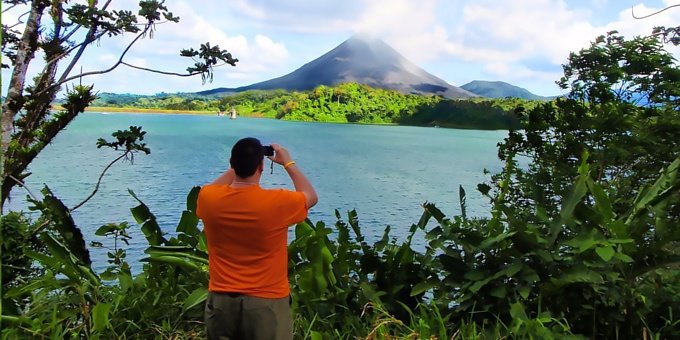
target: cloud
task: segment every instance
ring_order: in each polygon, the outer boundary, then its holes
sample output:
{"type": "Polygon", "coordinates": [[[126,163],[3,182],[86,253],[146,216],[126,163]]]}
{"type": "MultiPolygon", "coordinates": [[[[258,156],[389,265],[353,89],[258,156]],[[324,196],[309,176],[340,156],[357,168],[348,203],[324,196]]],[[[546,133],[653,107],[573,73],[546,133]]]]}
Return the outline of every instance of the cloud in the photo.
{"type": "Polygon", "coordinates": [[[499,79],[528,80],[530,79],[548,82],[554,81],[561,77],[561,72],[541,71],[536,70],[523,65],[500,62],[486,63],[484,70],[489,74],[499,79]]]}
{"type": "MultiPolygon", "coordinates": [[[[172,10],[181,17],[179,24],[169,23],[157,25],[153,38],[148,37],[137,42],[126,56],[125,61],[133,65],[173,72],[183,72],[193,61],[179,56],[179,50],[191,47],[197,49],[201,43],[210,42],[211,46],[218,45],[223,49],[227,49],[234,57],[240,59],[235,68],[227,65],[216,69],[215,81],[221,83],[225,80],[234,80],[226,86],[238,86],[247,85],[240,80],[258,79],[262,73],[280,72],[279,68],[287,61],[289,54],[284,43],[275,41],[265,34],[255,34],[251,39],[242,34],[232,35],[228,34],[204,15],[198,13],[195,5],[180,1],[172,4],[172,10]]],[[[111,65],[118,59],[120,53],[135,36],[128,35],[122,39],[105,39],[99,48],[91,48],[89,52],[93,59],[83,59],[85,70],[100,69],[102,64],[111,65]]],[[[201,83],[193,79],[182,78],[171,81],[158,80],[163,87],[157,90],[166,92],[183,91],[196,87],[196,83],[201,83]],[[166,88],[176,84],[177,88],[166,88]]],[[[113,88],[127,87],[117,83],[125,83],[130,80],[129,73],[112,72],[106,82],[98,81],[101,86],[113,88]]],[[[153,75],[151,79],[157,79],[157,75],[153,75]]],[[[119,68],[125,69],[124,65],[119,68]]],[[[146,92],[155,93],[151,90],[146,92]]]]}
{"type": "MultiPolygon", "coordinates": [[[[501,77],[506,81],[547,81],[551,84],[562,72],[560,65],[566,61],[569,53],[588,46],[595,37],[615,29],[628,36],[649,34],[656,25],[676,26],[680,19],[680,9],[666,11],[644,20],[634,20],[627,4],[611,1],[524,0],[520,1],[480,0],[451,1],[439,0],[346,0],[341,2],[312,0],[289,1],[259,0],[238,0],[227,3],[205,0],[180,0],[167,3],[171,10],[181,18],[178,24],[158,24],[153,39],[145,39],[132,48],[126,58],[127,62],[168,71],[182,71],[193,62],[178,55],[180,49],[199,45],[207,41],[226,49],[241,61],[234,67],[222,67],[216,70],[216,82],[221,86],[240,86],[282,75],[318,56],[335,45],[328,43],[359,32],[368,32],[383,39],[407,58],[446,80],[465,82],[480,77],[501,77]]],[[[188,91],[196,88],[201,80],[167,77],[126,69],[97,79],[98,85],[121,88],[130,87],[130,81],[142,73],[139,80],[153,92],[151,81],[157,81],[154,86],[165,91],[188,91]]],[[[107,67],[116,61],[120,52],[135,35],[127,34],[122,37],[107,39],[89,47],[82,63],[85,71],[107,67]]],[[[651,13],[662,8],[646,5],[641,1],[633,7],[637,16],[651,13]]],[[[134,9],[138,0],[118,0],[111,3],[113,9],[134,9]]],[[[3,20],[15,19],[19,12],[10,11],[3,14],[3,20]]],[[[664,5],[672,5],[671,1],[665,0],[664,5]]],[[[670,48],[678,55],[679,48],[670,48]]]]}
{"type": "Polygon", "coordinates": [[[409,60],[418,63],[436,59],[441,56],[446,49],[451,47],[448,38],[448,34],[444,28],[437,20],[437,1],[433,0],[412,1],[408,0],[375,0],[368,3],[351,27],[354,32],[369,32],[374,35],[381,37],[409,60]]]}
{"type": "Polygon", "coordinates": [[[287,1],[269,0],[238,0],[235,4],[227,6],[239,17],[244,17],[250,21],[267,28],[290,32],[314,33],[346,31],[348,26],[354,22],[355,17],[368,2],[362,0],[330,1],[306,0],[287,1]]]}
{"type": "MultiPolygon", "coordinates": [[[[501,2],[479,1],[465,6],[463,10],[463,35],[456,37],[462,47],[460,54],[463,58],[479,58],[477,50],[490,46],[496,50],[496,54],[503,54],[512,61],[540,56],[557,65],[565,61],[569,52],[583,47],[596,35],[597,29],[588,22],[590,15],[589,11],[570,8],[562,1],[538,0],[528,0],[519,2],[501,2]]],[[[493,53],[491,59],[499,60],[493,53]]]]}
{"type": "Polygon", "coordinates": [[[246,0],[237,0],[230,2],[230,5],[233,6],[235,10],[251,18],[259,20],[265,20],[267,17],[267,13],[264,9],[257,6],[251,4],[246,0]]]}

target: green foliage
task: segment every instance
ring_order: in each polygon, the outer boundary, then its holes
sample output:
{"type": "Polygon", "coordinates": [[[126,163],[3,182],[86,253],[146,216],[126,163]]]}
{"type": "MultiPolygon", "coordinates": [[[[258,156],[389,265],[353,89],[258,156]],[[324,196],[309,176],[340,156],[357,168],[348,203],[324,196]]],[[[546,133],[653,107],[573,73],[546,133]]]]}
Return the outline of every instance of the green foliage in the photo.
{"type": "MultiPolygon", "coordinates": [[[[499,183],[505,183],[507,189],[496,188],[507,193],[509,216],[532,229],[553,220],[550,234],[526,244],[529,248],[546,242],[574,249],[567,259],[578,259],[581,266],[571,268],[562,279],[551,279],[555,287],[548,293],[542,292],[543,304],[570,306],[577,300],[588,309],[564,308],[565,315],[577,332],[591,332],[598,337],[639,337],[646,324],[654,329],[665,329],[659,315],[667,315],[670,304],[651,303],[639,291],[648,289],[650,276],[666,275],[659,267],[677,273],[678,254],[675,249],[680,241],[680,209],[676,173],[680,151],[680,121],[677,104],[680,69],[657,36],[626,40],[612,32],[599,38],[588,48],[571,55],[560,85],[571,90],[568,97],[521,112],[523,132],[512,132],[499,148],[499,158],[510,163],[517,154],[528,160],[528,166],[518,168],[508,179],[494,178],[499,183]],[[586,285],[578,290],[564,290],[576,284],[586,285]]],[[[673,288],[664,284],[657,287],[661,295],[673,296],[673,288]]],[[[552,255],[553,260],[563,261],[565,257],[552,255]]]]}
{"type": "Polygon", "coordinates": [[[321,86],[309,91],[297,92],[252,90],[225,96],[216,99],[186,94],[146,96],[123,95],[117,96],[107,95],[106,99],[95,102],[97,106],[135,107],[151,109],[194,110],[216,112],[222,112],[233,106],[241,115],[291,120],[348,123],[387,124],[396,124],[461,128],[494,129],[518,128],[518,121],[514,113],[515,107],[519,105],[530,109],[539,102],[511,98],[499,99],[446,100],[440,97],[405,94],[390,90],[377,89],[355,83],[345,83],[333,87],[321,86]]]}
{"type": "MultiPolygon", "coordinates": [[[[34,261],[27,255],[29,252],[40,253],[45,253],[45,247],[40,242],[34,232],[40,226],[31,221],[25,213],[11,212],[2,216],[0,223],[0,229],[2,232],[0,242],[0,247],[2,276],[2,292],[12,289],[42,275],[43,271],[40,267],[35,265],[34,261]]],[[[17,305],[3,299],[2,310],[17,314],[19,309],[17,305]]]]}
{"type": "MultiPolygon", "coordinates": [[[[72,251],[80,249],[78,244],[66,245],[48,231],[40,232],[40,239],[47,249],[43,252],[25,250],[26,256],[36,263],[46,274],[42,277],[33,277],[29,282],[22,282],[8,291],[3,291],[3,304],[18,306],[9,310],[4,308],[3,323],[22,327],[3,328],[3,336],[33,337],[42,336],[53,336],[99,337],[105,334],[112,334],[118,337],[152,337],[160,334],[192,334],[196,331],[188,321],[199,319],[203,315],[196,306],[204,300],[207,284],[207,254],[199,249],[205,249],[205,238],[196,226],[198,220],[194,214],[198,187],[188,196],[187,209],[183,214],[177,229],[178,236],[167,239],[161,238],[161,246],[150,246],[146,253],[150,255],[140,274],[133,275],[126,260],[126,250],[121,246],[130,240],[128,223],[102,225],[95,235],[114,238],[107,254],[110,266],[98,274],[72,251]],[[177,266],[177,261],[165,261],[169,258],[178,258],[196,261],[202,265],[195,267],[177,266]],[[193,249],[189,244],[197,245],[193,249]]],[[[156,220],[141,201],[140,206],[131,210],[137,218],[141,211],[147,211],[146,222],[156,220]]],[[[51,214],[52,218],[69,212],[63,205],[54,205],[51,209],[62,209],[59,214],[51,214]]],[[[156,224],[146,226],[155,232],[160,232],[160,227],[156,224]]],[[[56,219],[52,223],[70,224],[69,220],[56,219]]],[[[46,199],[58,200],[46,191],[46,199]]],[[[103,247],[102,242],[93,242],[92,246],[103,247]]],[[[16,219],[16,215],[9,215],[8,223],[16,219]]],[[[55,226],[54,230],[61,230],[66,228],[55,226]]]]}
{"type": "Polygon", "coordinates": [[[198,51],[194,50],[193,48],[180,50],[180,56],[194,58],[198,57],[200,59],[192,66],[187,68],[187,72],[190,74],[201,74],[203,85],[207,81],[212,83],[214,72],[214,67],[219,66],[218,61],[233,66],[240,60],[232,57],[232,55],[225,50],[221,50],[218,46],[210,46],[210,43],[201,44],[201,45],[198,51]]]}
{"type": "Polygon", "coordinates": [[[113,142],[109,142],[100,137],[97,142],[97,148],[105,147],[109,147],[115,150],[123,149],[124,152],[131,153],[141,151],[148,155],[151,151],[147,148],[145,143],[138,143],[138,141],[142,141],[146,132],[142,130],[142,128],[138,126],[130,126],[129,130],[119,130],[113,133],[112,136],[117,139],[113,142]]]}
{"type": "Polygon", "coordinates": [[[28,209],[40,211],[45,222],[45,227],[57,232],[59,238],[76,258],[78,262],[89,266],[91,262],[90,256],[82,233],[75,223],[69,209],[64,204],[61,200],[57,198],[46,185],[41,191],[44,197],[41,201],[29,197],[29,202],[34,205],[28,209]]]}

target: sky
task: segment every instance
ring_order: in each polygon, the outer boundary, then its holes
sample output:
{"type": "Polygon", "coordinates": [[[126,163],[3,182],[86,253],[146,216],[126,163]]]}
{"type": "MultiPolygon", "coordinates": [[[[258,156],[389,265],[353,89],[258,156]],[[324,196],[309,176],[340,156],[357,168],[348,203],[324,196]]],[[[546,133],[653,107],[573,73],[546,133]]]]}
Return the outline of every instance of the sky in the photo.
{"type": "MultiPolygon", "coordinates": [[[[585,48],[598,36],[615,29],[627,37],[649,34],[654,26],[680,26],[680,8],[674,8],[646,19],[634,19],[630,11],[641,16],[680,2],[664,0],[510,0],[345,0],[341,1],[303,0],[291,1],[255,0],[210,1],[206,0],[166,0],[166,6],[181,19],[179,23],[158,24],[152,38],[148,37],[135,44],[125,57],[125,61],[133,65],[180,73],[192,64],[190,60],[179,56],[179,49],[193,47],[208,42],[227,50],[240,60],[235,68],[228,65],[215,69],[214,82],[203,85],[199,77],[184,78],[154,74],[121,66],[107,74],[82,78],[82,84],[93,84],[99,92],[147,94],[202,91],[218,87],[239,87],[285,75],[329,51],[356,33],[368,33],[384,40],[404,56],[427,71],[457,87],[474,80],[504,81],[527,89],[538,95],[556,95],[562,93],[555,83],[562,74],[562,67],[570,52],[585,48]]],[[[107,68],[118,60],[120,53],[135,36],[127,34],[121,37],[104,38],[89,47],[76,70],[93,71],[107,68]]],[[[2,13],[2,20],[5,25],[15,23],[22,13],[22,8],[15,8],[2,13]]],[[[137,0],[113,0],[112,9],[136,9],[137,0]]],[[[10,71],[2,70],[3,95],[6,91],[10,71]]],[[[29,72],[34,75],[42,66],[39,56],[29,72]]],[[[680,58],[680,49],[671,49],[675,56],[680,58]]]]}

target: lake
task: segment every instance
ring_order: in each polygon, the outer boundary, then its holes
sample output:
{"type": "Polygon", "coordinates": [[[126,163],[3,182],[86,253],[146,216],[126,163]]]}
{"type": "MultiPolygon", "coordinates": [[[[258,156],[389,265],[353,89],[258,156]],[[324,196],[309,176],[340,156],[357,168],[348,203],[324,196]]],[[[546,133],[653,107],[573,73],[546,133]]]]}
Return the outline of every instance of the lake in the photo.
{"type": "MultiPolygon", "coordinates": [[[[311,221],[323,221],[328,225],[335,223],[335,208],[345,217],[348,210],[356,209],[361,227],[368,241],[380,239],[386,225],[392,226],[392,235],[399,238],[420,218],[424,201],[433,202],[449,216],[460,213],[458,186],[462,184],[467,193],[468,215],[488,216],[488,201],[475,190],[477,184],[489,178],[482,173],[485,168],[494,173],[499,172],[502,166],[496,155],[497,143],[507,135],[507,131],[487,131],[416,127],[314,123],[296,122],[241,117],[235,120],[214,116],[111,113],[88,112],[80,115],[38,156],[29,169],[34,174],[27,178],[27,186],[37,194],[44,183],[71,208],[91,193],[101,172],[118,154],[112,150],[96,149],[96,140],[101,137],[111,141],[111,132],[134,125],[143,127],[147,133],[144,140],[151,149],[151,155],[136,154],[133,163],[117,163],[107,173],[96,196],[74,213],[74,219],[89,241],[107,242],[93,232],[104,223],[128,221],[133,227],[128,256],[131,263],[142,256],[147,243],[129,212],[137,203],[128,193],[129,187],[150,207],[165,232],[174,232],[190,188],[210,182],[226,170],[231,146],[240,138],[250,136],[259,138],[264,144],[278,143],[287,148],[296,162],[314,185],[319,195],[319,202],[310,212],[311,221]]],[[[293,187],[284,169],[275,164],[273,175],[269,170],[270,161],[266,160],[266,170],[262,180],[262,187],[293,187]]],[[[15,187],[9,207],[13,209],[26,209],[24,189],[15,187]]],[[[106,254],[104,249],[90,249],[96,270],[106,266],[106,254]]]]}

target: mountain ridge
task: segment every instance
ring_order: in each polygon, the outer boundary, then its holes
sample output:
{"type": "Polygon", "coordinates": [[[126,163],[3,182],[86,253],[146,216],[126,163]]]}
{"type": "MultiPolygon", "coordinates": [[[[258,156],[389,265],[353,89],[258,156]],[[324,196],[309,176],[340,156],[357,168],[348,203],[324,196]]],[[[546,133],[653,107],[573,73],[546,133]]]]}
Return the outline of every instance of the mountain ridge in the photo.
{"type": "Polygon", "coordinates": [[[474,80],[461,86],[461,88],[480,96],[490,98],[500,98],[511,97],[532,100],[549,100],[555,97],[548,97],[537,95],[521,87],[507,83],[508,82],[498,81],[474,80]]]}
{"type": "Polygon", "coordinates": [[[333,86],[341,83],[354,82],[377,88],[390,89],[405,93],[410,93],[430,95],[437,95],[447,98],[463,98],[476,97],[473,93],[452,85],[426,71],[405,58],[390,46],[380,39],[363,35],[354,35],[323,55],[303,65],[299,68],[283,76],[236,88],[219,88],[197,92],[200,95],[207,95],[224,94],[258,89],[263,90],[283,89],[288,90],[310,90],[321,85],[333,86]]]}

